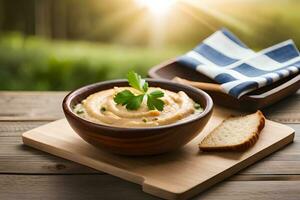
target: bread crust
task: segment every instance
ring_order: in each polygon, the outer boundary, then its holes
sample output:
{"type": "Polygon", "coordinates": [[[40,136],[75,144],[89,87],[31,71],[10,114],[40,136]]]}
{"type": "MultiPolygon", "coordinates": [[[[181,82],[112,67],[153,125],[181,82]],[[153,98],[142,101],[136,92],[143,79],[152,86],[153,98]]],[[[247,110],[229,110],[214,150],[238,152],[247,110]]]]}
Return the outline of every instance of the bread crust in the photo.
{"type": "Polygon", "coordinates": [[[211,152],[212,151],[216,152],[229,151],[243,151],[253,146],[257,141],[259,137],[261,131],[264,127],[265,125],[265,118],[263,114],[259,109],[257,112],[256,110],[256,114],[258,114],[260,119],[259,118],[259,123],[255,130],[252,134],[252,137],[251,137],[246,141],[242,143],[235,145],[231,145],[219,147],[205,147],[201,146],[202,141],[199,145],[199,147],[201,151],[211,152]]]}

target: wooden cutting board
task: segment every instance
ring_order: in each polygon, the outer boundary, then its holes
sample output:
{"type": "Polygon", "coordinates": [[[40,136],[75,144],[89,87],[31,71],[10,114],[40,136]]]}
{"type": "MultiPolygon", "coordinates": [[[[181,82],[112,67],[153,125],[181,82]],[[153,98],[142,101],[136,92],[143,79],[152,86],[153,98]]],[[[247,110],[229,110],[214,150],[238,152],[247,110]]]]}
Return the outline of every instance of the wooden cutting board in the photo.
{"type": "Polygon", "coordinates": [[[218,153],[207,153],[199,152],[198,147],[198,143],[202,140],[204,136],[231,114],[236,114],[231,111],[221,108],[215,108],[213,115],[211,119],[200,135],[178,151],[162,155],[143,157],[129,157],[110,154],[100,150],[83,141],[71,128],[65,118],[34,129],[24,133],[22,137],[25,144],[41,150],[79,163],[141,185],[143,190],[147,193],[166,199],[186,199],[193,196],[243,169],[284,146],[293,141],[294,135],[294,130],[287,126],[267,120],[266,125],[261,134],[260,138],[254,147],[245,152],[239,153],[228,152],[218,153]]]}

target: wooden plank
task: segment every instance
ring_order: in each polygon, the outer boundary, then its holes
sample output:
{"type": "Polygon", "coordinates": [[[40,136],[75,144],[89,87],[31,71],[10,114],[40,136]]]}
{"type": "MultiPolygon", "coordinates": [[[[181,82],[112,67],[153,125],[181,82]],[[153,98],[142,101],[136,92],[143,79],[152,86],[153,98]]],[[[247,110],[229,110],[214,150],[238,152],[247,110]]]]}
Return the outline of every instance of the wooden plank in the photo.
{"type": "Polygon", "coordinates": [[[214,199],[242,200],[240,199],[246,200],[250,200],[255,199],[255,200],[278,199],[282,199],[297,200],[299,199],[300,181],[245,181],[247,182],[241,181],[230,181],[228,182],[224,182],[212,188],[206,192],[193,199],[216,200],[214,199]]]}
{"type": "MultiPolygon", "coordinates": [[[[68,92],[0,92],[0,120],[12,120],[16,121],[37,120],[54,120],[62,118],[64,116],[62,112],[61,105],[62,100],[67,93],[68,92]]],[[[279,102],[264,110],[264,112],[269,119],[280,122],[285,123],[300,123],[300,90],[297,93],[279,102]]]]}
{"type": "Polygon", "coordinates": [[[259,174],[261,175],[253,174],[238,174],[234,176],[233,176],[226,180],[227,181],[300,181],[300,175],[298,174],[294,175],[278,174],[259,174]]]}
{"type": "MultiPolygon", "coordinates": [[[[103,172],[97,171],[79,164],[63,159],[23,145],[21,139],[21,134],[26,131],[48,122],[0,122],[0,173],[17,173],[40,174],[94,174],[96,173],[103,174],[103,172]]],[[[290,126],[296,130],[295,139],[294,143],[275,153],[252,166],[240,172],[240,174],[258,174],[262,175],[267,174],[300,174],[300,148],[300,124],[290,124],[290,126]]]]}
{"type": "MultiPolygon", "coordinates": [[[[132,200],[138,200],[142,199],[149,200],[159,200],[157,198],[142,192],[138,185],[107,175],[41,175],[0,175],[0,196],[1,200],[19,199],[28,200],[43,199],[52,200],[61,200],[70,199],[74,200],[95,199],[115,200],[116,199],[124,198],[132,200]]],[[[209,190],[193,198],[194,199],[203,199],[207,200],[214,199],[234,200],[249,199],[261,200],[270,199],[282,199],[299,200],[300,180],[294,180],[292,181],[226,181],[216,185],[209,190]]]]}
{"type": "Polygon", "coordinates": [[[124,198],[131,200],[138,200],[142,199],[149,200],[155,200],[155,197],[145,194],[138,185],[124,181],[115,177],[107,175],[57,175],[53,176],[43,175],[0,175],[0,200],[7,200],[17,199],[28,200],[38,200],[42,199],[53,200],[64,200],[68,199],[75,200],[98,199],[113,200],[124,198]]]}
{"type": "Polygon", "coordinates": [[[26,122],[22,121],[0,121],[0,137],[12,137],[17,136],[15,137],[20,137],[22,133],[47,123],[52,122],[50,121],[30,121],[26,122]]]}
{"type": "Polygon", "coordinates": [[[300,123],[300,90],[298,90],[298,92],[283,100],[263,110],[264,114],[266,115],[268,119],[283,123],[300,123]]]}
{"type": "Polygon", "coordinates": [[[61,105],[63,99],[67,92],[0,92],[0,120],[17,120],[21,121],[26,120],[55,120],[63,117],[61,105]]]}

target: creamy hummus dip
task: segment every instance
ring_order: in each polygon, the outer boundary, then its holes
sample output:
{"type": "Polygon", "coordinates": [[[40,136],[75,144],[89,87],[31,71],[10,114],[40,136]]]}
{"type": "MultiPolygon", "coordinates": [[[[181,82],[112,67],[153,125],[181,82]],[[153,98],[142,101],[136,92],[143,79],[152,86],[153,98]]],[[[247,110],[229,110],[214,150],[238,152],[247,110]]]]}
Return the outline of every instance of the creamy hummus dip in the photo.
{"type": "Polygon", "coordinates": [[[96,123],[112,126],[121,127],[152,127],[170,124],[189,118],[202,111],[201,107],[190,98],[189,98],[185,92],[181,91],[177,93],[159,88],[150,87],[148,91],[161,90],[165,95],[160,99],[165,102],[164,109],[161,111],[148,109],[145,96],[141,105],[141,107],[136,110],[127,110],[125,106],[117,105],[114,100],[115,95],[120,92],[125,90],[129,90],[136,95],[141,93],[139,91],[131,87],[115,87],[115,88],[102,91],[93,94],[89,96],[79,104],[75,105],[73,111],[78,115],[83,118],[96,123]]]}

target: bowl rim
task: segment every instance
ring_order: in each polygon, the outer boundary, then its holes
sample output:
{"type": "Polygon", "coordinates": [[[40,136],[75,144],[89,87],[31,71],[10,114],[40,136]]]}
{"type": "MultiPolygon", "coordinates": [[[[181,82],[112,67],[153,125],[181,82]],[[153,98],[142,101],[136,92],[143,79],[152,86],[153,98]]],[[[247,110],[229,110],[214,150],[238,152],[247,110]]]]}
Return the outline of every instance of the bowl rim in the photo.
{"type": "MultiPolygon", "coordinates": [[[[162,85],[162,89],[164,84],[168,84],[177,87],[187,90],[191,90],[202,95],[206,102],[206,106],[204,110],[200,113],[194,117],[190,119],[170,124],[153,127],[125,127],[109,126],[109,125],[92,122],[76,115],[72,110],[71,105],[70,107],[71,100],[81,92],[85,92],[92,89],[99,87],[103,85],[122,83],[129,82],[125,79],[117,79],[106,81],[99,82],[83,86],[72,91],[67,94],[63,100],[62,105],[63,110],[66,116],[68,114],[77,120],[83,123],[86,123],[97,128],[99,128],[123,132],[124,131],[134,131],[141,132],[139,131],[161,130],[176,127],[191,123],[198,120],[202,118],[211,112],[213,108],[213,101],[211,97],[207,93],[200,89],[190,86],[181,84],[171,81],[158,79],[146,78],[145,81],[155,82],[162,85]]],[[[148,84],[151,85],[151,83],[148,84]]]]}

